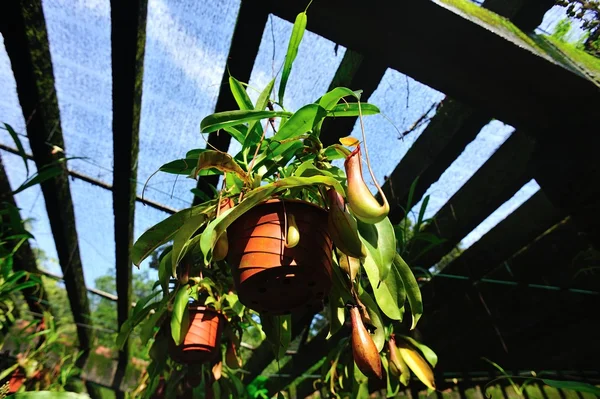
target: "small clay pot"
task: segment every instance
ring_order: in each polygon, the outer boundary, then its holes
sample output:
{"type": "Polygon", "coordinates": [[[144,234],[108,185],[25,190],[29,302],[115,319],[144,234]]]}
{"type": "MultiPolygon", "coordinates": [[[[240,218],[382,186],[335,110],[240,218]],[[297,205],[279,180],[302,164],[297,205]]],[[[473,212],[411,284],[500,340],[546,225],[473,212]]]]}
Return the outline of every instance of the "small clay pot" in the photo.
{"type": "Polygon", "coordinates": [[[229,250],[227,259],[232,268],[234,282],[240,301],[246,306],[261,313],[267,313],[279,315],[306,308],[320,309],[324,299],[330,291],[332,282],[332,243],[327,226],[327,211],[317,206],[303,201],[274,199],[259,205],[247,212],[228,227],[229,250]],[[293,215],[300,233],[300,240],[294,248],[285,248],[285,213],[293,215]]]}
{"type": "Polygon", "coordinates": [[[214,359],[220,352],[220,341],[222,333],[226,320],[221,313],[205,306],[190,304],[188,307],[190,322],[190,326],[184,340],[182,345],[176,346],[172,339],[169,340],[171,357],[178,362],[187,364],[208,362],[214,359]]]}

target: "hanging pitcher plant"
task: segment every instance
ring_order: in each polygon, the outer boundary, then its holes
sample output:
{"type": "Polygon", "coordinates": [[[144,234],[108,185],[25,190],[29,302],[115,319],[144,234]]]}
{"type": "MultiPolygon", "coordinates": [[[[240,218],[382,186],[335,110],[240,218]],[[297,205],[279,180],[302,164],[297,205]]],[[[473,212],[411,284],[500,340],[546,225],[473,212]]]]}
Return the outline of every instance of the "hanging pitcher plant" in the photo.
{"type": "MultiPolygon", "coordinates": [[[[340,86],[295,111],[285,108],[285,89],[306,25],[306,15],[304,11],[296,18],[276,96],[274,79],[263,89],[255,103],[250,100],[244,84],[230,76],[229,85],[239,109],[209,115],[200,122],[201,134],[215,133],[228,134],[242,146],[235,156],[212,148],[191,149],[183,158],[164,164],[159,171],[196,178],[220,174],[223,183],[208,194],[194,191],[204,202],[175,213],[148,230],[137,240],[132,250],[133,264],[138,265],[160,247],[164,248],[160,256],[159,277],[156,294],[139,302],[117,339],[122,344],[135,326],[141,324],[142,339],[150,343],[152,361],[142,393],[147,397],[160,388],[171,394],[187,389],[217,390],[222,394],[240,396],[240,377],[235,370],[241,366],[237,353],[244,329],[251,325],[261,329],[271,342],[277,359],[283,356],[291,340],[291,313],[327,310],[330,337],[339,333],[348,336],[346,324],[350,324],[350,339],[341,339],[340,344],[352,345],[356,387],[364,390],[365,378],[381,380],[387,375],[390,361],[398,371],[396,379],[406,381],[406,369],[398,359],[405,347],[386,353],[383,348],[391,336],[390,323],[403,321],[407,301],[411,312],[410,330],[415,327],[423,311],[419,287],[409,267],[397,252],[394,229],[388,217],[389,205],[371,170],[363,118],[381,112],[375,105],[360,102],[361,92],[340,86]],[[359,117],[363,140],[344,138],[339,143],[325,147],[320,139],[330,133],[322,129],[325,118],[359,117]],[[380,194],[378,200],[369,189],[363,177],[364,164],[380,194]],[[334,165],[334,160],[343,160],[344,169],[334,165]],[[191,383],[185,375],[197,375],[191,383]],[[210,331],[207,337],[201,337],[201,331],[210,331]]],[[[420,359],[406,362],[411,369],[420,359]]]]}

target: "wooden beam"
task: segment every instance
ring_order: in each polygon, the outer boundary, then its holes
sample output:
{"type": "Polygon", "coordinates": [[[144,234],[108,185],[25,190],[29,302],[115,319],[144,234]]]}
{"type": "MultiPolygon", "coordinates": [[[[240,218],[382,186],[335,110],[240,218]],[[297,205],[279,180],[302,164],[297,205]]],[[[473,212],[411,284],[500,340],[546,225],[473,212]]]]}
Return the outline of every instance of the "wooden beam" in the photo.
{"type": "MultiPolygon", "coordinates": [[[[347,87],[353,90],[362,90],[361,99],[362,102],[367,102],[369,98],[377,88],[387,70],[387,66],[383,63],[379,62],[376,57],[366,54],[362,55],[349,49],[347,49],[341,62],[333,78],[328,90],[331,90],[337,87],[347,87]]],[[[351,134],[357,119],[354,117],[346,117],[337,119],[327,118],[323,124],[321,140],[324,146],[338,143],[339,138],[347,136],[351,134]]],[[[347,98],[347,102],[354,102],[353,98],[347,98]]]]}
{"type": "Polygon", "coordinates": [[[347,336],[349,330],[345,329],[340,330],[336,335],[337,339],[333,337],[327,340],[329,326],[325,326],[319,333],[308,342],[300,353],[294,357],[280,369],[279,374],[284,374],[286,377],[274,378],[268,379],[265,386],[268,391],[268,396],[271,397],[288,386],[292,382],[301,375],[318,361],[327,355],[328,352],[335,347],[341,337],[347,336]]]}
{"type": "MultiPolygon", "coordinates": [[[[492,118],[488,112],[475,108],[447,96],[442,102],[433,118],[397,166],[388,180],[384,184],[383,189],[391,205],[389,216],[393,223],[398,223],[409,210],[404,208],[408,205],[412,206],[420,201],[428,188],[439,179],[442,174],[476,136],[484,126],[488,124],[492,118]],[[408,204],[408,195],[412,183],[418,177],[412,199],[412,204],[408,204]]],[[[552,5],[545,2],[524,0],[486,0],[481,6],[510,19],[518,15],[522,12],[528,16],[521,21],[525,25],[534,20],[541,19],[545,13],[552,5]],[[545,5],[546,9],[537,7],[537,5],[545,5]]]]}
{"type": "MultiPolygon", "coordinates": [[[[244,366],[244,369],[249,372],[243,376],[245,382],[249,383],[253,381],[257,376],[261,374],[266,367],[274,360],[274,355],[271,344],[265,339],[253,352],[251,357],[247,361],[244,366]]],[[[305,329],[309,328],[314,316],[314,312],[309,312],[305,313],[292,313],[292,334],[291,341],[296,340],[305,329]]]]}
{"type": "MultiPolygon", "coordinates": [[[[576,73],[554,60],[515,27],[465,0],[426,1],[410,0],[399,3],[388,0],[372,0],[368,9],[378,11],[367,14],[364,2],[357,0],[332,0],[310,4],[308,29],[334,42],[361,53],[371,54],[390,67],[406,74],[423,83],[467,104],[486,110],[490,115],[518,128],[542,133],[547,128],[567,129],[574,135],[583,136],[597,124],[593,116],[600,107],[600,92],[596,84],[586,76],[576,73]],[[349,30],[346,24],[360,21],[361,30],[349,30]]],[[[305,9],[306,3],[300,0],[282,1],[268,0],[272,10],[276,15],[292,22],[297,14],[305,9]]]]}
{"type": "Polygon", "coordinates": [[[442,272],[448,274],[465,275],[474,280],[478,280],[485,276],[496,267],[533,241],[542,234],[567,216],[565,213],[555,208],[547,198],[541,189],[509,215],[447,266],[442,272]]]}
{"type": "MultiPolygon", "coordinates": [[[[224,70],[216,105],[215,112],[228,111],[238,109],[237,104],[231,93],[228,80],[230,75],[242,82],[249,82],[253,66],[257,55],[268,16],[268,10],[250,1],[242,1],[234,31],[227,60],[227,66],[224,70]]],[[[227,151],[230,143],[230,135],[223,133],[213,133],[209,135],[207,148],[215,148],[221,151],[227,151]]],[[[214,195],[207,185],[217,186],[219,179],[218,175],[199,177],[197,188],[211,196],[214,195]]],[[[197,205],[202,201],[196,195],[192,204],[197,205]]]]}
{"type": "MultiPolygon", "coordinates": [[[[25,240],[13,256],[13,271],[23,271],[35,275],[39,274],[36,258],[29,243],[29,240],[25,240]]],[[[23,290],[23,295],[27,303],[30,310],[35,313],[43,313],[47,308],[47,295],[42,282],[40,280],[40,285],[36,287],[31,287],[23,290]]],[[[13,196],[11,187],[0,155],[0,209],[4,210],[6,205],[18,208],[13,196]]],[[[17,209],[18,221],[10,220],[9,214],[1,214],[3,229],[10,229],[12,223],[23,221],[17,209]]],[[[5,230],[6,235],[2,239],[6,241],[4,244],[6,249],[10,251],[14,250],[14,245],[6,238],[14,234],[9,230],[5,230]]]]}
{"type": "Polygon", "coordinates": [[[546,136],[541,137],[537,150],[534,155],[533,163],[535,170],[534,175],[536,180],[555,206],[571,215],[578,228],[594,246],[596,250],[600,250],[600,169],[598,159],[597,150],[600,146],[600,136],[591,133],[597,131],[597,127],[587,131],[585,137],[577,136],[581,133],[574,130],[558,131],[554,130],[548,131],[546,136]],[[561,135],[562,139],[552,139],[556,135],[561,135]]]}
{"type": "MultiPolygon", "coordinates": [[[[497,268],[502,267],[504,261],[532,242],[543,233],[552,227],[566,216],[563,212],[554,208],[542,191],[539,191],[529,199],[443,269],[444,275],[452,275],[469,278],[471,283],[481,279],[497,268]]],[[[422,294],[425,299],[425,303],[428,310],[433,310],[460,294],[456,289],[456,284],[449,282],[447,278],[439,277],[433,277],[433,279],[421,287],[422,294]]],[[[490,276],[490,277],[514,282],[513,276],[490,276]]]]}
{"type": "Polygon", "coordinates": [[[442,174],[463,151],[468,144],[475,138],[480,131],[492,119],[486,112],[477,110],[451,98],[446,97],[425,129],[401,160],[383,186],[384,192],[390,203],[390,211],[389,216],[392,223],[399,223],[410,209],[406,210],[410,188],[414,180],[418,177],[418,181],[415,187],[411,206],[419,202],[429,187],[440,178],[442,174]]]}
{"type": "MultiPolygon", "coordinates": [[[[535,241],[512,257],[510,269],[520,284],[512,285],[489,284],[483,280],[475,286],[468,282],[455,280],[446,281],[446,291],[461,293],[453,296],[446,296],[443,306],[436,311],[425,311],[424,323],[420,323],[420,329],[432,345],[448,358],[448,365],[454,365],[454,361],[476,362],[481,355],[507,363],[519,352],[518,347],[526,348],[540,337],[580,319],[592,317],[600,296],[582,293],[575,290],[539,289],[531,290],[538,284],[553,283],[546,277],[557,271],[567,271],[572,273],[571,260],[586,245],[577,234],[572,234],[573,224],[567,219],[538,237],[535,241]],[[459,353],[456,348],[464,348],[459,353]]],[[[570,280],[564,276],[565,288],[570,280]]]]}
{"type": "MultiPolygon", "coordinates": [[[[69,176],[86,182],[95,186],[100,187],[104,189],[112,191],[113,190],[113,186],[107,183],[76,171],[69,169],[68,172],[69,176]]],[[[136,195],[136,201],[142,204],[169,214],[173,214],[178,211],[165,205],[149,200],[138,195],[136,195]]],[[[0,149],[7,152],[17,155],[21,155],[18,150],[0,143],[0,149]]],[[[33,160],[33,156],[29,154],[26,154],[27,159],[33,160]]]]}
{"type": "Polygon", "coordinates": [[[442,244],[418,256],[423,250],[425,246],[423,242],[416,242],[408,258],[412,260],[413,265],[428,268],[432,266],[448,253],[470,232],[495,210],[509,199],[526,183],[531,179],[531,171],[529,167],[529,161],[534,148],[534,140],[529,137],[522,132],[515,131],[473,176],[440,210],[434,217],[434,221],[424,227],[423,231],[434,234],[446,241],[442,244]]]}
{"type": "MultiPolygon", "coordinates": [[[[62,134],[58,104],[54,83],[54,78],[47,33],[41,0],[33,0],[24,2],[12,1],[2,3],[0,14],[0,27],[15,77],[18,95],[24,118],[27,122],[27,134],[38,171],[54,163],[64,155],[53,150],[57,147],[66,151],[62,134]]],[[[75,323],[87,324],[91,322],[89,305],[79,250],[72,199],[70,194],[67,162],[62,162],[56,165],[62,169],[61,174],[41,184],[50,223],[75,323]]],[[[80,348],[85,352],[90,348],[92,341],[92,331],[78,326],[77,331],[80,348]]]]}
{"type": "MultiPolygon", "coordinates": [[[[133,244],[135,205],[137,195],[136,186],[139,145],[139,129],[141,109],[144,55],[146,36],[147,0],[126,1],[111,0],[111,35],[113,91],[113,150],[114,154],[113,199],[116,258],[116,277],[118,324],[119,330],[129,317],[131,308],[132,274],[132,265],[130,249],[133,244]]],[[[114,382],[116,388],[120,386],[128,365],[129,353],[129,343],[127,340],[119,353],[118,366],[114,382]]]]}

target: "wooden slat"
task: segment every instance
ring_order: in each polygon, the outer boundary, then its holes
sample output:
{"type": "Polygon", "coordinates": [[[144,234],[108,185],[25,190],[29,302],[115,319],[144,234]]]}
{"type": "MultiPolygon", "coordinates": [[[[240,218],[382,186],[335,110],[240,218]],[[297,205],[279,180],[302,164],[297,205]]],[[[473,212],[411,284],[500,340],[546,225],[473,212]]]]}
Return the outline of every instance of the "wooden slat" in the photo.
{"type": "MultiPolygon", "coordinates": [[[[118,325],[119,330],[128,318],[131,310],[132,272],[132,265],[130,249],[133,243],[135,206],[137,193],[136,186],[139,145],[139,129],[142,95],[143,66],[146,34],[147,0],[126,1],[111,0],[111,32],[113,95],[113,150],[114,154],[113,199],[116,258],[116,276],[118,325]]],[[[129,354],[129,342],[127,341],[119,353],[118,367],[114,382],[116,388],[120,387],[128,364],[129,354]]]]}
{"type": "MultiPolygon", "coordinates": [[[[353,90],[362,90],[361,99],[362,102],[367,102],[369,98],[377,88],[387,69],[387,66],[368,54],[362,55],[349,49],[345,53],[343,58],[330,85],[328,91],[338,87],[347,87],[353,90]]],[[[337,119],[327,118],[323,124],[321,139],[324,146],[338,143],[339,138],[347,136],[351,134],[357,119],[354,117],[345,117],[337,119]]],[[[351,98],[345,98],[349,102],[356,102],[351,98]]]]}
{"type": "Polygon", "coordinates": [[[434,221],[424,228],[425,232],[434,234],[447,241],[416,258],[422,251],[426,244],[418,241],[412,249],[409,258],[413,260],[413,265],[427,268],[433,265],[454,248],[460,241],[489,215],[501,205],[508,200],[526,183],[531,179],[531,171],[528,165],[534,148],[534,140],[529,137],[522,132],[515,131],[471,178],[440,210],[434,217],[434,221]]]}
{"type": "Polygon", "coordinates": [[[585,132],[585,138],[580,138],[575,130],[568,130],[560,132],[555,130],[548,131],[546,136],[540,138],[538,149],[534,155],[533,164],[535,168],[534,176],[536,180],[556,207],[565,211],[570,215],[580,231],[586,234],[586,238],[593,244],[596,250],[600,250],[600,169],[597,151],[600,146],[600,135],[592,133],[598,130],[598,126],[585,132]],[[552,139],[554,134],[563,136],[563,139],[552,139]]]}
{"type": "MultiPolygon", "coordinates": [[[[535,240],[539,236],[566,216],[564,213],[554,208],[542,191],[539,191],[529,199],[471,246],[442,270],[445,275],[465,276],[474,282],[489,274],[493,270],[501,266],[503,262],[535,240]]],[[[426,309],[430,311],[439,307],[439,305],[452,300],[461,293],[451,281],[444,277],[434,278],[420,288],[425,299],[426,309]]],[[[513,276],[490,276],[502,280],[514,281],[513,276]]]]}
{"type": "MultiPolygon", "coordinates": [[[[405,215],[407,205],[409,189],[414,180],[418,176],[418,181],[414,191],[411,206],[419,202],[426,191],[442,174],[491,119],[490,114],[448,97],[446,97],[442,102],[436,114],[397,166],[388,180],[384,184],[383,189],[391,205],[389,218],[397,224],[405,215]]],[[[519,25],[528,30],[534,30],[529,26],[539,18],[540,22],[545,12],[553,5],[546,2],[536,2],[513,0],[486,0],[481,6],[510,19],[517,17],[521,19],[519,25]]]]}
{"type": "MultiPolygon", "coordinates": [[[[242,1],[234,31],[227,61],[227,65],[224,71],[216,105],[215,112],[229,111],[239,109],[230,91],[228,79],[230,75],[242,82],[249,82],[253,66],[257,55],[268,16],[268,10],[250,1],[242,1]]],[[[230,143],[230,136],[224,132],[219,133],[210,133],[207,148],[215,148],[221,151],[227,151],[230,143]]],[[[215,186],[218,184],[219,175],[199,177],[197,188],[211,196],[213,195],[212,191],[208,188],[208,184],[215,186]]],[[[192,204],[197,205],[202,201],[196,195],[192,204]]]]}
{"type": "MultiPolygon", "coordinates": [[[[251,356],[244,365],[244,369],[250,373],[243,375],[244,382],[249,383],[262,373],[265,368],[274,360],[274,353],[272,349],[272,346],[266,339],[254,350],[251,356]]],[[[315,313],[309,312],[307,313],[296,313],[292,314],[292,332],[291,341],[293,341],[307,328],[309,328],[315,313]]]]}
{"type": "MultiPolygon", "coordinates": [[[[525,348],[550,331],[556,331],[574,321],[592,317],[598,301],[599,295],[584,294],[574,291],[547,290],[530,287],[530,283],[553,283],[544,277],[556,270],[569,270],[572,258],[585,246],[585,242],[572,233],[573,223],[566,219],[543,234],[528,246],[514,255],[509,262],[514,279],[520,279],[520,285],[501,285],[482,282],[475,287],[463,281],[449,280],[445,284],[448,292],[457,292],[454,296],[446,295],[443,307],[436,312],[425,311],[424,322],[419,326],[429,342],[448,358],[449,365],[460,361],[475,362],[481,355],[506,362],[512,360],[519,347],[525,348]],[[459,353],[456,348],[465,349],[459,353]],[[498,333],[503,338],[501,343],[498,333]]],[[[567,285],[569,279],[563,278],[567,285]]]]}
{"type": "MultiPolygon", "coordinates": [[[[25,271],[35,275],[39,275],[36,259],[28,240],[21,244],[13,258],[13,271],[25,271]]],[[[43,304],[47,302],[47,295],[42,282],[40,282],[40,286],[28,288],[23,290],[23,294],[30,310],[35,313],[42,313],[48,308],[43,304]]],[[[5,204],[17,207],[7,175],[0,156],[0,209],[5,209],[5,204]]],[[[3,228],[10,226],[9,215],[2,215],[2,219],[3,228]]],[[[8,241],[6,250],[12,250],[14,246],[8,247],[8,241]]],[[[5,237],[12,235],[8,230],[5,237]]],[[[18,210],[19,220],[22,220],[18,210]]]]}
{"type": "MultiPolygon", "coordinates": [[[[58,160],[63,153],[53,151],[53,146],[66,150],[62,134],[58,104],[54,83],[54,78],[47,34],[41,0],[33,0],[25,2],[9,1],[2,4],[0,12],[0,27],[16,81],[18,95],[24,118],[27,122],[27,132],[33,156],[38,170],[58,160]]],[[[41,184],[50,223],[56,246],[57,253],[64,277],[71,309],[76,323],[90,324],[90,310],[80,257],[73,205],[69,187],[67,163],[63,162],[59,167],[63,169],[61,174],[41,184]]],[[[92,340],[91,330],[78,326],[77,331],[80,348],[85,352],[90,348],[92,340]]]]}
{"type": "MultiPolygon", "coordinates": [[[[500,24],[492,26],[475,16],[469,15],[439,0],[433,1],[410,0],[399,3],[389,0],[373,0],[368,7],[377,12],[365,13],[365,3],[358,0],[332,0],[310,4],[308,29],[334,42],[361,53],[374,55],[383,63],[461,101],[488,111],[490,115],[518,128],[541,132],[551,127],[573,131],[573,135],[585,136],[584,128],[592,128],[596,123],[593,116],[600,107],[600,92],[595,84],[586,77],[557,64],[541,51],[535,49],[500,24]],[[348,29],[347,21],[360,21],[361,29],[348,29]],[[398,23],[398,15],[403,16],[402,23],[398,23]]],[[[292,22],[297,14],[306,8],[305,2],[299,0],[281,1],[269,0],[275,14],[292,22]]]]}
{"type": "MultiPolygon", "coordinates": [[[[86,182],[98,187],[108,190],[112,191],[113,189],[112,185],[100,180],[94,178],[71,169],[69,169],[68,172],[69,176],[86,182]]],[[[167,206],[142,197],[138,195],[136,197],[136,201],[143,204],[166,213],[172,214],[178,211],[167,206]]],[[[16,155],[20,155],[19,151],[11,147],[7,146],[3,144],[0,144],[0,150],[2,150],[16,155]]],[[[33,160],[33,156],[29,154],[26,154],[27,159],[33,160]]]]}
{"type": "Polygon", "coordinates": [[[399,163],[383,186],[384,192],[390,203],[390,220],[394,223],[399,223],[405,215],[411,183],[418,177],[418,181],[414,191],[411,206],[419,202],[427,190],[463,151],[468,144],[475,138],[480,131],[491,119],[486,112],[477,110],[451,98],[446,97],[443,101],[436,114],[399,163]]]}
{"type": "Polygon", "coordinates": [[[267,380],[266,385],[270,397],[287,387],[293,381],[301,375],[324,356],[332,349],[336,346],[340,338],[349,334],[347,329],[340,330],[336,335],[328,340],[326,338],[328,334],[328,326],[325,326],[321,331],[306,344],[302,351],[295,356],[279,370],[279,374],[286,375],[279,378],[271,378],[267,380]]]}
{"type": "Polygon", "coordinates": [[[566,217],[564,213],[553,206],[541,189],[509,215],[447,266],[443,269],[443,273],[448,274],[465,275],[473,280],[477,280],[485,276],[498,265],[534,240],[543,233],[566,217]]]}

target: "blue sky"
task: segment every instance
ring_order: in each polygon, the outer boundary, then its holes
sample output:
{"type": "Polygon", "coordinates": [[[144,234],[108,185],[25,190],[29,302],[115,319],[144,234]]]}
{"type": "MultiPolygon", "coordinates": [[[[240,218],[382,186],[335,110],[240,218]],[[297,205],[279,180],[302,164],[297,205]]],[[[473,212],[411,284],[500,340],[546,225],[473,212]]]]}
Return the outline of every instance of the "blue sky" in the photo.
{"type": "MultiPolygon", "coordinates": [[[[225,0],[210,2],[159,0],[149,0],[145,69],[140,134],[138,189],[140,194],[144,182],[160,165],[184,155],[187,150],[206,146],[199,132],[199,121],[214,110],[240,0],[225,0]]],[[[49,33],[65,144],[69,156],[87,157],[69,163],[70,168],[106,182],[112,183],[112,96],[110,45],[110,0],[44,0],[43,4],[49,33]]],[[[365,118],[367,138],[375,174],[380,183],[388,175],[425,127],[400,140],[397,133],[409,127],[433,104],[446,96],[394,70],[388,70],[371,99],[391,121],[379,115],[365,118]]],[[[114,230],[111,193],[78,180],[70,180],[86,283],[93,287],[94,280],[114,267],[114,230]]],[[[286,107],[292,110],[313,101],[325,92],[344,54],[344,47],[334,51],[335,44],[308,31],[299,52],[286,93],[286,107]]],[[[431,197],[427,215],[432,216],[473,174],[513,131],[512,127],[493,120],[428,191],[431,197]]],[[[267,24],[249,85],[261,89],[273,76],[273,35],[275,39],[275,71],[282,65],[292,24],[273,16],[267,24]]],[[[34,219],[35,244],[53,258],[57,256],[40,188],[34,187],[16,196],[23,216],[34,219]]],[[[148,198],[176,209],[190,206],[195,181],[159,173],[151,180],[144,195],[148,198]]],[[[0,49],[0,87],[5,88],[0,103],[0,121],[11,124],[17,131],[24,132],[24,120],[19,105],[9,60],[3,45],[0,49]]],[[[537,184],[533,181],[526,185],[463,240],[465,246],[470,245],[538,190],[537,184]]],[[[135,237],[165,217],[164,213],[137,203],[135,225],[135,237]]],[[[3,152],[2,158],[14,188],[26,178],[23,162],[16,156],[3,152]]],[[[542,27],[549,32],[564,13],[556,6],[545,18],[542,27]]],[[[8,134],[0,131],[0,142],[14,146],[8,134]]],[[[60,267],[54,262],[45,266],[60,274],[60,267]]],[[[352,134],[358,137],[360,132],[357,125],[352,134]]],[[[251,90],[250,96],[256,99],[257,93],[251,90]]]]}

